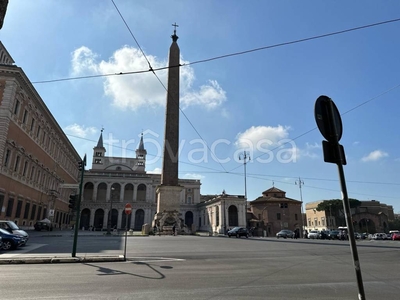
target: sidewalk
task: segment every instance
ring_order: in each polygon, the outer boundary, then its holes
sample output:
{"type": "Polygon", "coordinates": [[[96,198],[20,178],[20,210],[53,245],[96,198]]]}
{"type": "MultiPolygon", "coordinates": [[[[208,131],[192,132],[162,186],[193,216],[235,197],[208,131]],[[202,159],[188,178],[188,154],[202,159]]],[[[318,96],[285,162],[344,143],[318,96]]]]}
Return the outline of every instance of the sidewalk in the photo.
{"type": "MultiPolygon", "coordinates": [[[[78,255],[72,258],[71,254],[31,254],[27,253],[21,254],[17,254],[12,251],[8,251],[6,252],[0,252],[0,265],[5,264],[43,264],[66,263],[76,263],[99,262],[112,262],[125,261],[124,256],[122,255],[100,255],[96,254],[90,255],[91,254],[78,255]]],[[[44,231],[26,230],[30,237],[30,241],[36,237],[74,237],[75,230],[62,230],[56,229],[52,231],[44,231]]],[[[98,231],[78,230],[78,236],[99,237],[125,237],[125,232],[111,232],[111,235],[107,235],[107,231],[98,231]]],[[[143,235],[138,231],[127,235],[128,238],[135,237],[148,237],[148,235],[143,235]]]]}

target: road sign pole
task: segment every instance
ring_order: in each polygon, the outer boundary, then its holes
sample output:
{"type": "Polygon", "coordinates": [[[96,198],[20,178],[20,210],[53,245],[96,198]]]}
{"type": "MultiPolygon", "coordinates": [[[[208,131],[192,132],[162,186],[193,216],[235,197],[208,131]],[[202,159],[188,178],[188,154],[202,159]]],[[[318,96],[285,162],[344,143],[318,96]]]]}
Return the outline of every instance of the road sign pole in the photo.
{"type": "Polygon", "coordinates": [[[126,216],[126,222],[125,237],[124,253],[124,261],[126,261],[127,240],[127,235],[128,229],[127,231],[128,225],[128,217],[130,217],[130,214],[129,214],[127,215],[126,216]]]}
{"type": "Polygon", "coordinates": [[[76,207],[76,218],[74,234],[72,257],[76,257],[77,242],[79,225],[80,221],[80,207],[82,194],[83,184],[84,175],[86,162],[86,154],[85,154],[84,158],[81,162],[82,167],[81,171],[81,175],[79,189],[79,194],[76,207]]]}
{"type": "Polygon", "coordinates": [[[339,112],[333,101],[328,96],[321,96],[316,100],[315,111],[316,122],[321,133],[329,142],[324,144],[327,145],[326,150],[333,150],[325,152],[328,153],[333,152],[334,156],[324,157],[326,162],[335,163],[338,167],[339,176],[342,194],[342,198],[345,216],[350,244],[356,276],[358,288],[358,296],[359,300],[366,300],[362,277],[360,263],[355,238],[348,195],[344,173],[343,166],[346,162],[343,148],[339,143],[342,133],[342,124],[339,112]]]}

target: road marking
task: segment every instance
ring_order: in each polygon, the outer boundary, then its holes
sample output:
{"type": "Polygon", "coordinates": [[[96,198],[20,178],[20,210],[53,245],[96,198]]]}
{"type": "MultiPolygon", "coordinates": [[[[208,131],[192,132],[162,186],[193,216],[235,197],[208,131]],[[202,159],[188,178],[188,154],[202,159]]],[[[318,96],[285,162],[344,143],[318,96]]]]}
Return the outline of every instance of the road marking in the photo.
{"type": "MultiPolygon", "coordinates": [[[[30,243],[22,247],[20,247],[15,250],[11,250],[0,254],[0,258],[9,258],[18,256],[22,254],[26,254],[26,253],[47,245],[48,244],[42,244],[30,243]]],[[[31,255],[35,255],[36,257],[36,254],[29,254],[31,255]]]]}
{"type": "Polygon", "coordinates": [[[144,263],[148,263],[153,262],[151,263],[157,262],[161,262],[186,261],[185,259],[172,258],[158,257],[127,257],[127,260],[130,261],[144,263]]]}

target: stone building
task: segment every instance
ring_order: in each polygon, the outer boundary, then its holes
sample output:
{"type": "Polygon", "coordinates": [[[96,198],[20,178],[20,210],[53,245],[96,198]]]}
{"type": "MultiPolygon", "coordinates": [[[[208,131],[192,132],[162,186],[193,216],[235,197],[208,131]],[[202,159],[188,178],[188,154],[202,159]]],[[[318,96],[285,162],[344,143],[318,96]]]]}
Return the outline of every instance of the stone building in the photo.
{"type": "MultiPolygon", "coordinates": [[[[389,230],[388,221],[394,220],[394,214],[393,207],[375,200],[368,201],[359,201],[361,202],[360,206],[351,209],[352,218],[355,231],[372,233],[381,232],[388,232],[389,230]]],[[[316,208],[323,200],[320,201],[312,202],[306,204],[306,209],[307,229],[322,230],[327,229],[331,230],[335,229],[339,226],[346,226],[344,215],[334,216],[331,211],[317,211],[316,208]]]]}
{"type": "Polygon", "coordinates": [[[68,226],[70,218],[68,200],[70,191],[59,188],[62,183],[76,184],[78,175],[78,162],[80,158],[72,145],[21,68],[15,65],[12,58],[0,41],[0,159],[1,163],[0,172],[0,219],[11,220],[26,229],[32,227],[36,221],[45,218],[49,218],[58,226],[68,226]]]}
{"type": "Polygon", "coordinates": [[[264,230],[267,236],[275,236],[281,229],[288,229],[294,231],[298,228],[300,235],[303,227],[301,208],[302,203],[301,201],[286,197],[286,192],[275,187],[273,187],[263,192],[261,196],[254,200],[249,202],[249,206],[248,227],[255,227],[256,234],[261,235],[264,230]]]}
{"type": "MultiPolygon", "coordinates": [[[[81,206],[81,213],[80,228],[102,230],[106,229],[109,221],[111,228],[141,230],[144,224],[152,225],[153,220],[157,210],[157,198],[156,191],[161,182],[161,174],[151,174],[146,172],[146,152],[142,135],[134,158],[120,157],[109,157],[105,155],[106,150],[103,144],[103,137],[101,132],[99,140],[93,151],[92,167],[84,173],[83,195],[81,206]],[[128,202],[132,205],[132,213],[127,218],[123,209],[128,202]],[[112,210],[111,219],[107,218],[112,210]]],[[[182,188],[179,197],[179,208],[186,230],[190,231],[198,214],[197,206],[200,202],[200,181],[193,179],[179,179],[179,184],[182,188]]]]}
{"type": "Polygon", "coordinates": [[[224,190],[220,195],[201,195],[201,201],[198,205],[198,230],[212,232],[210,233],[225,234],[230,229],[237,226],[246,228],[246,198],[242,195],[232,195],[226,194],[224,190]]]}

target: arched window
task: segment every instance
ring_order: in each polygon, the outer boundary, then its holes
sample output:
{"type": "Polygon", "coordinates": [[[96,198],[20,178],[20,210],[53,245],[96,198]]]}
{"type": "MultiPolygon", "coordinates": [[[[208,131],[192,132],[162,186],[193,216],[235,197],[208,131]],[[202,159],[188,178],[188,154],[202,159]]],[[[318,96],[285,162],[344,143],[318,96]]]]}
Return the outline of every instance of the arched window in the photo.
{"type": "Polygon", "coordinates": [[[139,184],[137,192],[137,201],[144,201],[142,202],[146,201],[146,189],[147,189],[145,184],[139,184]]]}

